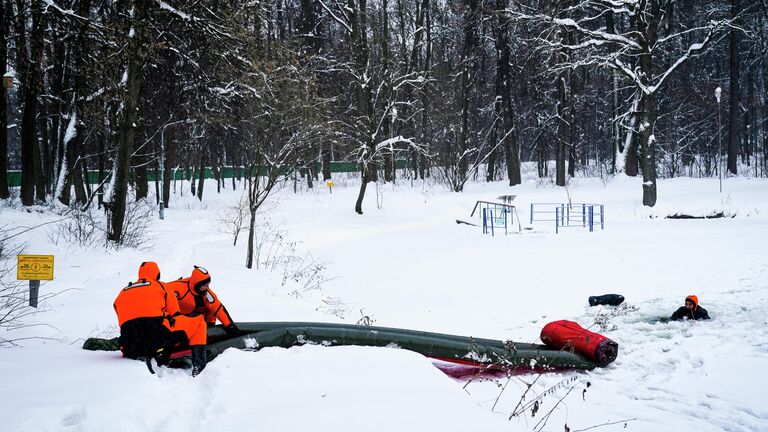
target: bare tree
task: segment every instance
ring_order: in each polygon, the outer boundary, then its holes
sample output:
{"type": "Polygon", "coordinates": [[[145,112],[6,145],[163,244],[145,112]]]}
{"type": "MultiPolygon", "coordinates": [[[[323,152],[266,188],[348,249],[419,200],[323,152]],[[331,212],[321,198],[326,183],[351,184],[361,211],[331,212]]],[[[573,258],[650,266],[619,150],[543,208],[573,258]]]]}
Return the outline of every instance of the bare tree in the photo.
{"type": "Polygon", "coordinates": [[[29,9],[31,17],[31,29],[29,33],[29,41],[27,41],[27,3],[22,0],[17,0],[17,65],[20,71],[21,84],[24,97],[24,107],[21,126],[22,168],[21,201],[26,206],[34,205],[36,194],[38,200],[43,200],[45,194],[38,186],[37,179],[43,179],[40,175],[39,147],[37,143],[37,131],[36,120],[39,105],[38,98],[43,90],[43,81],[42,76],[44,41],[45,16],[43,12],[43,1],[31,0],[29,4],[29,9]]]}
{"type": "MultiPolygon", "coordinates": [[[[8,112],[7,111],[7,95],[9,91],[4,82],[0,87],[0,199],[4,199],[10,196],[7,179],[8,156],[7,123],[8,112]]],[[[3,2],[0,6],[0,73],[4,75],[8,69],[8,56],[6,33],[7,29],[11,28],[10,24],[11,20],[11,2],[3,2]]]]}
{"type": "MultiPolygon", "coordinates": [[[[657,117],[657,94],[670,78],[684,63],[707,50],[716,35],[722,32],[729,24],[727,20],[712,20],[690,29],[673,33],[663,23],[673,4],[672,0],[633,0],[624,2],[624,6],[617,9],[611,0],[584,0],[554,12],[554,16],[534,15],[517,12],[511,12],[516,16],[525,20],[547,23],[556,28],[562,28],[580,36],[582,40],[575,44],[541,41],[557,49],[563,49],[580,54],[581,57],[559,67],[593,66],[598,65],[610,68],[622,74],[634,87],[633,115],[638,129],[628,131],[628,135],[638,133],[643,177],[643,205],[654,207],[657,198],[656,181],[656,140],[654,129],[657,117]],[[690,44],[675,60],[660,73],[654,73],[654,66],[658,66],[658,52],[665,47],[675,44],[683,44],[683,38],[698,37],[698,41],[690,44]],[[622,31],[610,32],[600,26],[602,16],[611,11],[618,20],[630,24],[622,31]],[[578,10],[577,19],[571,17],[578,10]]],[[[616,170],[622,173],[627,154],[619,154],[616,159],[616,170]]],[[[625,145],[624,152],[629,148],[625,145]]]]}
{"type": "Polygon", "coordinates": [[[112,184],[110,206],[111,218],[108,239],[117,243],[121,241],[128,189],[128,177],[133,149],[139,101],[139,90],[142,84],[144,63],[147,55],[147,47],[148,37],[147,30],[148,0],[133,0],[131,23],[126,50],[127,64],[125,75],[125,86],[123,101],[122,117],[120,121],[120,131],[118,137],[118,147],[112,184]]]}
{"type": "Polygon", "coordinates": [[[737,168],[738,150],[742,126],[740,121],[741,115],[740,64],[741,51],[740,46],[742,30],[736,27],[737,22],[740,18],[742,6],[740,0],[731,0],[731,19],[734,25],[729,31],[730,46],[729,67],[730,77],[729,81],[730,85],[729,100],[729,116],[727,158],[727,169],[732,174],[737,174],[737,168]]]}

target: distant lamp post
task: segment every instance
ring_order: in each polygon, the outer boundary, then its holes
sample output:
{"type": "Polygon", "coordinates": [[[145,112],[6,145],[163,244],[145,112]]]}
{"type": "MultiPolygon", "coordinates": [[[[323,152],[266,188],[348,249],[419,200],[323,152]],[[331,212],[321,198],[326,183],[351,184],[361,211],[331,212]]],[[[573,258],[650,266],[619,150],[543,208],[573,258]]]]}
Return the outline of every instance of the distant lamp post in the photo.
{"type": "Polygon", "coordinates": [[[719,178],[719,188],[721,194],[722,192],[722,168],[721,166],[722,154],[721,117],[721,110],[720,105],[722,88],[718,86],[715,90],[715,96],[718,106],[718,135],[719,141],[718,148],[717,167],[719,178]]]}

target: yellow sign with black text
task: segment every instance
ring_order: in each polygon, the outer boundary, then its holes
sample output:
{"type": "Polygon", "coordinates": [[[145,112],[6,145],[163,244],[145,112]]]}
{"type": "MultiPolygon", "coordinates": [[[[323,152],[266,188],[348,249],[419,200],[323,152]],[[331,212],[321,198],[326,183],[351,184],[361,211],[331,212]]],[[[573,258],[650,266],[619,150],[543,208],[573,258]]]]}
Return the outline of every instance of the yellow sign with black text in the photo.
{"type": "Polygon", "coordinates": [[[54,280],[54,255],[17,255],[17,280],[54,280]]]}

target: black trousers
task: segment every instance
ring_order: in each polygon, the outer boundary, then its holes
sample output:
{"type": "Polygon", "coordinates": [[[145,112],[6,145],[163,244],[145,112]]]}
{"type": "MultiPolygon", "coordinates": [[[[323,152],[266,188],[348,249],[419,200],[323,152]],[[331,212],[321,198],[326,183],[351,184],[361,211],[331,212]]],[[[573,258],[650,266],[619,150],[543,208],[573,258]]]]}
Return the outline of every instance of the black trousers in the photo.
{"type": "Polygon", "coordinates": [[[182,331],[173,332],[163,324],[164,317],[149,317],[130,320],[122,324],[119,340],[120,348],[125,357],[133,359],[140,359],[155,358],[161,364],[167,362],[172,352],[190,348],[186,336],[182,331]]]}

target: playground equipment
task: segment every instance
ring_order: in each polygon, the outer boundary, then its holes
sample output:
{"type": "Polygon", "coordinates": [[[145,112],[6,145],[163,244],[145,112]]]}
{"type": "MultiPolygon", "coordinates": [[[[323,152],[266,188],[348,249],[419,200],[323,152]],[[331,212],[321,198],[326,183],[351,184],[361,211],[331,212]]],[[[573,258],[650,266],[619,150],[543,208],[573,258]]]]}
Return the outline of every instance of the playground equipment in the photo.
{"type": "MultiPolygon", "coordinates": [[[[506,236],[509,232],[509,228],[513,225],[514,221],[515,205],[485,201],[476,201],[476,203],[471,214],[473,218],[479,207],[482,220],[482,226],[484,235],[490,232],[493,237],[497,229],[503,229],[506,236]]],[[[511,202],[514,196],[510,199],[505,199],[506,202],[511,202]]],[[[520,225],[518,215],[518,226],[520,225]]]]}
{"type": "Polygon", "coordinates": [[[555,222],[556,233],[559,233],[561,228],[574,227],[580,227],[584,228],[589,227],[589,231],[592,232],[596,224],[596,218],[599,218],[600,230],[604,229],[605,216],[604,205],[600,204],[584,203],[531,203],[530,208],[530,223],[539,222],[555,222]],[[551,215],[554,215],[554,219],[550,219],[551,215]]]}

